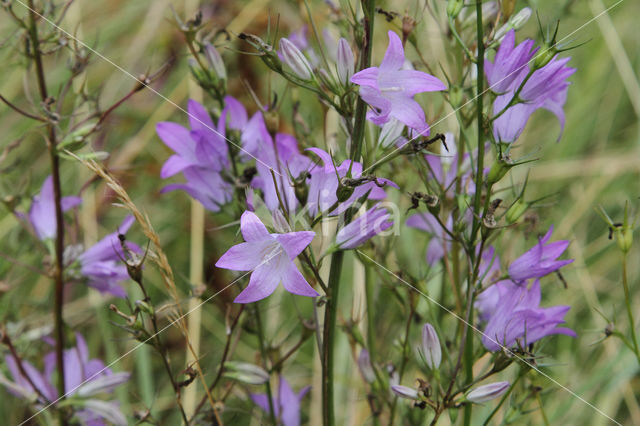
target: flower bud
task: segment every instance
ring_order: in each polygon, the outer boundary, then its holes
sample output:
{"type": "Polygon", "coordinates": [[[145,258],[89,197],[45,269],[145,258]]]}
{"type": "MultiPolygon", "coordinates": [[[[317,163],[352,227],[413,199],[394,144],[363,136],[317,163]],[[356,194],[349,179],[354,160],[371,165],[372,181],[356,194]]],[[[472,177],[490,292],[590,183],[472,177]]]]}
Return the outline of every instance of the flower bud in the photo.
{"type": "Polygon", "coordinates": [[[265,370],[258,366],[249,363],[229,361],[225,363],[225,377],[231,378],[244,383],[258,385],[266,383],[269,379],[269,375],[265,370]]]}
{"type": "Polygon", "coordinates": [[[353,75],[355,67],[355,61],[353,53],[346,39],[340,38],[337,51],[337,73],[339,82],[345,86],[349,84],[351,76],[353,75]]]}
{"type": "Polygon", "coordinates": [[[451,19],[455,19],[458,15],[462,9],[464,5],[464,1],[462,0],[449,0],[447,6],[446,10],[447,14],[451,19]]]}
{"type": "Polygon", "coordinates": [[[217,76],[221,80],[227,80],[227,75],[225,66],[220,54],[214,46],[207,42],[204,42],[204,50],[205,56],[209,64],[217,76]]]}
{"type": "Polygon", "coordinates": [[[295,75],[304,80],[310,80],[312,75],[312,67],[304,55],[292,42],[285,38],[281,38],[279,44],[283,62],[291,68],[295,75]]]}
{"type": "Polygon", "coordinates": [[[492,165],[488,174],[487,179],[487,183],[492,184],[496,183],[504,177],[511,167],[505,160],[499,159],[492,165]]]}
{"type": "Polygon", "coordinates": [[[532,15],[532,9],[528,7],[525,7],[516,14],[510,17],[507,23],[500,27],[496,32],[494,36],[494,40],[501,41],[507,33],[512,29],[517,30],[523,27],[532,15]]]}
{"type": "Polygon", "coordinates": [[[360,372],[367,383],[373,383],[376,379],[375,373],[372,366],[369,353],[366,349],[362,349],[359,356],[358,361],[358,365],[360,372]]]}
{"type": "Polygon", "coordinates": [[[502,395],[509,389],[510,383],[506,381],[501,382],[497,382],[477,387],[467,394],[466,399],[473,403],[482,403],[496,398],[502,395]]]}
{"type": "Polygon", "coordinates": [[[442,356],[440,341],[434,328],[429,322],[423,325],[422,334],[422,349],[426,364],[431,370],[438,369],[440,365],[442,356]]]}
{"type": "Polygon", "coordinates": [[[460,107],[461,106],[463,102],[463,98],[464,94],[462,89],[461,88],[456,86],[452,86],[449,91],[449,100],[451,104],[454,108],[460,107]]]}
{"type": "Polygon", "coordinates": [[[525,213],[529,206],[529,203],[524,202],[522,199],[518,199],[507,211],[505,215],[505,220],[510,224],[514,223],[525,213]]]}
{"type": "Polygon", "coordinates": [[[392,391],[398,396],[402,398],[413,400],[415,400],[419,399],[418,393],[415,389],[400,385],[395,385],[391,387],[392,391]]]}

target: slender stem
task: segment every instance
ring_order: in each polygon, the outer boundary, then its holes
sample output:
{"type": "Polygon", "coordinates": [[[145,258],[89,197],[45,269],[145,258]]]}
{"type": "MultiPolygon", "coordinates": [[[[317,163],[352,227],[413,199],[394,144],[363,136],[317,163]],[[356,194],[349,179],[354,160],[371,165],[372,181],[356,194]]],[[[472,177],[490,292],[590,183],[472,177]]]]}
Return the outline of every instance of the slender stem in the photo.
{"type": "Polygon", "coordinates": [[[325,306],[324,331],[323,330],[322,373],[323,426],[333,426],[335,423],[334,413],[333,378],[334,354],[334,343],[336,331],[336,324],[338,301],[340,279],[344,257],[344,251],[337,251],[332,256],[328,287],[327,302],[325,306]]]}
{"type": "MultiPolygon", "coordinates": [[[[58,376],[57,387],[60,398],[65,399],[65,388],[64,361],[63,355],[64,345],[63,298],[64,283],[63,278],[64,265],[63,261],[64,243],[64,227],[61,200],[60,166],[57,150],[56,128],[52,123],[48,123],[48,138],[47,142],[51,165],[54,196],[56,227],[55,250],[55,264],[54,279],[55,285],[54,312],[55,348],[58,376]]],[[[44,104],[49,99],[41,54],[33,0],[29,0],[29,31],[32,47],[32,53],[35,64],[39,92],[44,104]]],[[[61,414],[61,424],[67,424],[66,419],[61,414]]]]}
{"type": "MultiPolygon", "coordinates": [[[[267,349],[265,344],[264,331],[259,308],[258,304],[255,304],[255,314],[258,331],[259,344],[261,353],[261,355],[265,370],[269,370],[267,363],[268,356],[267,355],[267,349]]],[[[275,414],[273,398],[270,382],[268,380],[265,384],[266,391],[269,408],[269,413],[270,421],[273,426],[277,425],[275,414]]]]}
{"type": "Polygon", "coordinates": [[[483,183],[484,155],[484,136],[483,113],[484,70],[484,43],[482,17],[482,1],[478,0],[476,4],[478,57],[477,66],[477,79],[476,102],[477,124],[477,163],[475,180],[476,190],[474,204],[474,216],[470,242],[473,247],[482,218],[479,217],[481,204],[483,183]]]}
{"type": "Polygon", "coordinates": [[[43,122],[47,121],[43,118],[25,111],[13,104],[7,99],[1,95],[0,96],[0,100],[3,102],[12,109],[22,115],[35,120],[43,122]]]}
{"type": "MultiPolygon", "coordinates": [[[[409,336],[414,314],[414,306],[411,300],[409,300],[410,310],[405,327],[405,334],[402,349],[402,357],[400,366],[399,370],[398,381],[401,383],[409,356],[409,336]]],[[[394,423],[395,411],[397,404],[398,396],[394,396],[390,411],[389,420],[389,425],[392,426],[394,423]]]]}
{"type": "Polygon", "coordinates": [[[631,302],[631,298],[629,290],[627,272],[627,253],[624,253],[622,265],[623,269],[622,273],[623,277],[623,285],[624,289],[627,312],[633,345],[634,352],[640,364],[640,353],[635,330],[635,324],[631,302]]]}
{"type": "Polygon", "coordinates": [[[370,266],[364,264],[365,274],[365,288],[367,316],[367,343],[369,355],[372,365],[376,357],[375,342],[374,338],[377,333],[376,331],[375,318],[374,311],[375,313],[375,275],[372,271],[370,266]]]}
{"type": "MultiPolygon", "coordinates": [[[[359,70],[371,67],[372,40],[375,12],[375,0],[362,0],[362,6],[364,13],[364,23],[365,31],[361,53],[359,70]]],[[[362,147],[364,140],[367,104],[361,97],[358,97],[355,114],[354,123],[354,128],[351,149],[350,158],[355,161],[359,161],[362,154],[362,147]]]]}
{"type": "MultiPolygon", "coordinates": [[[[470,243],[470,253],[474,253],[476,235],[482,222],[480,215],[482,197],[484,160],[484,134],[483,111],[484,71],[484,43],[482,9],[482,0],[477,0],[476,5],[476,16],[477,44],[478,54],[476,63],[477,67],[477,90],[476,97],[477,129],[477,145],[476,190],[474,205],[474,215],[470,243]]],[[[473,378],[473,335],[469,331],[469,325],[473,318],[473,306],[474,302],[476,273],[472,270],[472,278],[468,283],[467,288],[468,296],[467,315],[463,338],[466,339],[464,356],[465,376],[467,382],[471,382],[473,378]]],[[[472,413],[472,404],[466,404],[464,411],[464,426],[470,425],[472,413]]],[[[481,253],[476,262],[480,264],[481,253]]],[[[491,196],[487,192],[486,197],[491,196]]]]}

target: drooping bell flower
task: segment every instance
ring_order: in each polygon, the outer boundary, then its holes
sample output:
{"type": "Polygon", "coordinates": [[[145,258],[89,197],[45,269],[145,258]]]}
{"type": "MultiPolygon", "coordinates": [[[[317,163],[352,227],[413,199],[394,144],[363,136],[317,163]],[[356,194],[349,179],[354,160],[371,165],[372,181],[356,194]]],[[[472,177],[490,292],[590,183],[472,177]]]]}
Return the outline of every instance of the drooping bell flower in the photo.
{"type": "Polygon", "coordinates": [[[504,347],[510,348],[517,344],[522,348],[547,336],[555,334],[562,334],[576,337],[575,331],[557,326],[564,322],[564,316],[569,310],[570,306],[555,306],[547,308],[540,308],[541,294],[539,280],[534,281],[530,286],[526,284],[517,284],[509,280],[503,280],[489,287],[479,295],[475,304],[481,320],[486,323],[483,333],[482,340],[483,345],[490,351],[497,351],[504,347]]]}
{"type": "Polygon", "coordinates": [[[359,247],[373,237],[393,226],[393,221],[391,221],[389,212],[378,204],[376,205],[339,230],[336,235],[335,245],[341,249],[353,249],[359,247]]]}
{"type": "Polygon", "coordinates": [[[517,282],[533,278],[540,278],[559,269],[564,266],[573,262],[573,259],[557,260],[567,248],[570,242],[566,240],[555,241],[547,244],[551,237],[553,230],[552,225],[543,238],[539,240],[537,244],[522,255],[511,264],[508,270],[510,278],[517,282]]]}
{"type": "Polygon", "coordinates": [[[360,97],[374,109],[367,114],[367,118],[376,124],[381,125],[394,118],[415,130],[421,135],[425,136],[429,134],[429,127],[426,122],[424,112],[421,107],[413,98],[417,93],[446,90],[446,86],[439,79],[424,72],[403,68],[405,61],[405,56],[402,42],[396,33],[388,31],[389,44],[384,57],[379,67],[371,67],[358,72],[351,77],[351,82],[360,86],[360,97]]]}
{"type": "MultiPolygon", "coordinates": [[[[57,230],[55,204],[55,199],[52,176],[48,176],[45,180],[39,194],[35,196],[32,203],[28,214],[28,218],[38,238],[43,241],[49,239],[56,238],[57,230]]],[[[63,212],[68,210],[82,203],[82,198],[74,196],[61,197],[61,206],[63,212]]]]}
{"type": "MultiPolygon", "coordinates": [[[[119,410],[117,402],[96,399],[96,395],[112,393],[116,387],[129,379],[131,373],[125,372],[114,373],[111,369],[107,368],[101,359],[89,359],[88,347],[82,335],[76,332],[76,346],[63,352],[63,358],[65,378],[65,393],[67,397],[83,398],[83,408],[74,413],[83,423],[108,421],[118,425],[127,425],[126,417],[119,410]]],[[[56,356],[53,351],[44,356],[44,373],[40,371],[27,361],[19,360],[28,378],[23,375],[16,359],[11,355],[5,356],[5,362],[14,382],[6,380],[1,382],[10,393],[23,398],[36,401],[36,407],[43,408],[58,399],[59,395],[54,382],[56,374],[56,356]]]]}
{"type": "Polygon", "coordinates": [[[309,168],[310,177],[309,182],[309,187],[306,206],[310,215],[314,216],[320,213],[325,213],[330,216],[339,215],[367,193],[370,200],[383,200],[387,195],[384,188],[389,186],[399,188],[394,182],[384,178],[378,178],[374,181],[366,182],[353,188],[353,193],[345,200],[339,202],[337,194],[341,179],[345,177],[350,169],[353,180],[362,177],[362,163],[344,160],[339,166],[335,167],[331,155],[319,148],[308,148],[307,150],[318,156],[322,162],[314,165],[309,168]]]}
{"type": "MultiPolygon", "coordinates": [[[[121,243],[119,239],[119,234],[125,234],[134,222],[134,217],[129,215],[118,228],[118,231],[110,234],[88,249],[78,257],[81,275],[87,278],[87,285],[96,289],[102,293],[107,293],[122,298],[126,297],[127,293],[119,284],[129,279],[129,277],[126,266],[122,264],[122,260],[126,259],[126,255],[123,252],[121,243]]],[[[140,253],[141,249],[136,245],[130,242],[126,242],[127,248],[135,252],[140,253]]]]}
{"type": "Polygon", "coordinates": [[[253,212],[245,211],[241,217],[241,231],[245,241],[230,248],[216,263],[216,267],[239,271],[252,271],[248,286],[235,298],[234,303],[251,303],[268,297],[281,282],[287,291],[298,295],[314,297],[319,295],[308,283],[293,261],[313,240],[315,233],[310,231],[293,232],[280,234],[276,233],[269,233],[265,226],[253,212]]]}

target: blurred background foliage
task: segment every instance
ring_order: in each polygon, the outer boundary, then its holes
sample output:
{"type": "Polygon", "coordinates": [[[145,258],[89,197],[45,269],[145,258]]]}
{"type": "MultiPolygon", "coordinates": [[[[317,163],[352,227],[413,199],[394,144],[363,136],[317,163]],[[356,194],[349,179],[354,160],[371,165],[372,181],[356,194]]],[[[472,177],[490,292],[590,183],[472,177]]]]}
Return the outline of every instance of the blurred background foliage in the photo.
{"type": "MultiPolygon", "coordinates": [[[[640,86],[640,41],[637,30],[640,2],[625,0],[593,22],[593,17],[616,2],[607,0],[517,1],[516,10],[527,5],[538,11],[544,26],[561,19],[559,37],[583,46],[569,52],[575,72],[566,106],[567,123],[561,142],[555,142],[560,127],[549,112],[537,112],[518,143],[517,154],[534,153],[540,160],[510,174],[516,189],[530,172],[527,200],[548,196],[522,223],[505,232],[499,242],[503,266],[535,242],[536,235],[555,225],[554,239],[570,239],[569,256],[577,260],[563,271],[567,289],[555,275],[543,281],[543,305],[570,304],[567,324],[578,332],[578,338],[552,337],[545,345],[544,371],[560,383],[623,423],[640,424],[638,364],[618,340],[601,340],[609,323],[624,333],[628,330],[621,283],[621,257],[594,208],[602,204],[614,220],[621,220],[625,201],[637,211],[640,206],[640,86]]],[[[110,60],[93,57],[83,76],[85,84],[73,88],[106,106],[125,95],[136,82],[108,62],[117,64],[134,75],[151,72],[170,62],[169,69],[152,87],[182,108],[192,92],[184,39],[172,22],[172,6],[180,16],[187,6],[178,0],[75,0],[61,25],[110,60]]],[[[177,284],[185,296],[195,289],[189,281],[191,203],[182,191],[161,195],[160,167],[170,153],[155,135],[155,124],[166,119],[187,124],[187,115],[148,89],[135,94],[107,120],[102,131],[92,140],[92,148],[112,153],[106,164],[131,195],[134,203],[149,214],[175,272],[177,284]]],[[[308,23],[304,1],[266,0],[236,1],[203,1],[199,6],[211,31],[226,29],[230,39],[218,38],[229,74],[228,92],[243,101],[251,113],[257,109],[242,80],[249,84],[265,105],[274,93],[285,98],[279,111],[280,131],[293,132],[294,101],[301,102],[297,114],[313,132],[301,144],[322,146],[345,143],[336,133],[336,121],[314,97],[299,89],[286,90],[282,79],[269,73],[258,57],[241,53],[251,49],[235,36],[244,31],[272,40],[276,27],[280,38],[308,23]]],[[[51,281],[33,270],[51,261],[5,208],[0,214],[0,319],[19,338],[24,357],[34,359],[44,346],[34,338],[50,329],[51,281]]],[[[1,150],[9,149],[0,166],[0,196],[24,213],[50,171],[41,128],[0,104],[1,150]]],[[[81,192],[84,202],[69,222],[68,243],[91,244],[117,226],[125,212],[112,206],[115,195],[78,163],[63,161],[62,179],[65,195],[81,192]]],[[[111,362],[137,343],[110,322],[118,320],[108,311],[109,300],[82,285],[69,290],[65,314],[68,323],[87,337],[93,355],[111,362]]],[[[126,413],[150,407],[156,418],[172,423],[163,410],[172,400],[171,389],[156,357],[145,347],[122,359],[113,369],[133,372],[132,380],[116,393],[126,413]]],[[[446,1],[378,2],[381,8],[414,18],[418,22],[413,34],[421,54],[440,78],[456,64],[442,18],[446,1]]],[[[0,14],[0,94],[18,104],[38,110],[33,75],[24,76],[25,59],[15,50],[23,34],[5,14],[0,14]]],[[[398,360],[398,340],[406,321],[406,308],[388,296],[406,290],[382,271],[378,308],[376,312],[378,360],[398,360]]],[[[411,274],[425,278],[426,289],[438,295],[440,278],[427,273],[423,255],[428,237],[403,229],[399,237],[378,241],[377,253],[391,250],[384,263],[392,269],[406,268],[411,274]]],[[[357,373],[346,336],[339,342],[341,380],[338,387],[342,424],[363,424],[371,420],[365,390],[357,373]]],[[[219,228],[231,220],[228,215],[207,213],[204,256],[205,297],[227,286],[232,276],[213,267],[217,257],[238,240],[237,227],[219,228]]],[[[277,345],[285,339],[289,348],[301,330],[294,318],[312,316],[311,304],[280,291],[262,304],[270,341],[277,345]]],[[[594,410],[542,376],[535,381],[542,388],[545,410],[551,424],[608,424],[594,410]]],[[[226,306],[237,292],[229,289],[202,306],[202,367],[214,372],[224,340],[226,306]]],[[[310,383],[316,387],[305,403],[312,419],[319,414],[319,387],[315,343],[310,338],[284,370],[296,390],[310,383]]],[[[362,310],[358,292],[364,276],[356,265],[344,272],[355,286],[345,286],[341,319],[358,318],[362,310]]],[[[47,76],[52,93],[64,84],[69,74],[69,56],[64,49],[46,59],[47,76]]],[[[251,318],[247,316],[233,358],[254,362],[258,350],[251,318]]],[[[261,414],[248,402],[232,399],[227,406],[227,422],[257,422],[261,414]]],[[[386,29],[399,29],[399,19],[387,23],[381,15],[376,22],[374,64],[380,61],[386,45],[386,29]]],[[[630,280],[635,306],[640,306],[640,251],[637,243],[630,254],[630,280]]],[[[21,402],[3,392],[0,410],[11,425],[27,413],[21,402]]],[[[400,161],[386,172],[410,190],[421,190],[418,178],[400,161]]],[[[435,95],[418,97],[431,124],[450,112],[435,95]]],[[[455,320],[423,300],[417,307],[422,319],[441,318],[444,329],[456,327],[455,320]]],[[[184,365],[183,339],[176,330],[165,332],[175,367],[184,365]]],[[[153,267],[144,272],[153,286],[151,297],[160,304],[170,302],[153,267]]],[[[329,15],[324,1],[310,1],[314,21],[320,29],[329,24],[329,15]]],[[[541,39],[534,16],[517,36],[541,39]]],[[[457,124],[452,116],[433,127],[434,132],[455,131],[457,124]]],[[[538,424],[543,420],[537,411],[516,422],[538,424]]],[[[482,420],[494,406],[490,402],[473,412],[482,420]]],[[[393,196],[404,213],[410,202],[397,192],[393,196]]],[[[135,228],[129,238],[144,245],[142,234],[135,228]]],[[[412,348],[419,343],[418,322],[411,336],[412,348]]],[[[421,68],[415,50],[407,47],[407,55],[421,68]]],[[[130,297],[141,297],[131,285],[130,297]]],[[[414,372],[408,372],[405,381],[413,380],[414,372]]]]}

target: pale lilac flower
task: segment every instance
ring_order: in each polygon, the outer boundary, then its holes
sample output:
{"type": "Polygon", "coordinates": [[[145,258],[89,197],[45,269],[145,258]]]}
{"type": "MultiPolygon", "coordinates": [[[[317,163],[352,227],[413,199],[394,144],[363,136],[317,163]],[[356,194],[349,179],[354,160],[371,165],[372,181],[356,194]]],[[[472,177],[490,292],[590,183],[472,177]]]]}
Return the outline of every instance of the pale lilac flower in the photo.
{"type": "Polygon", "coordinates": [[[280,208],[278,192],[285,207],[289,212],[293,212],[298,204],[293,183],[291,178],[297,179],[300,175],[311,167],[312,163],[311,159],[299,153],[297,141],[293,136],[279,132],[275,138],[275,146],[270,137],[260,145],[256,152],[256,164],[257,174],[251,182],[252,187],[263,191],[265,204],[272,212],[280,208]],[[277,186],[277,192],[274,183],[274,175],[277,186]]]}
{"type": "Polygon", "coordinates": [[[430,323],[425,323],[422,330],[422,351],[426,364],[431,370],[439,368],[442,357],[442,353],[439,339],[437,333],[434,328],[430,323]]]}
{"type": "MultiPolygon", "coordinates": [[[[34,197],[28,215],[29,221],[33,227],[38,238],[42,241],[55,238],[57,231],[54,190],[52,177],[48,176],[45,180],[39,194],[34,197]]],[[[82,200],[80,197],[70,196],[61,198],[61,206],[63,212],[81,204],[82,200]]]]}
{"type": "Polygon", "coordinates": [[[336,235],[336,245],[341,249],[353,249],[359,247],[373,237],[393,226],[393,222],[390,218],[389,212],[378,204],[376,205],[339,230],[336,235]]]}
{"type": "Polygon", "coordinates": [[[417,93],[445,90],[446,86],[438,79],[426,73],[414,70],[402,69],[405,62],[404,48],[400,39],[393,31],[388,31],[389,45],[380,66],[367,68],[353,75],[350,81],[360,86],[360,97],[374,109],[367,114],[367,118],[376,124],[381,125],[394,118],[423,135],[429,135],[429,127],[426,122],[424,112],[421,107],[413,98],[417,93]]]}
{"type": "Polygon", "coordinates": [[[495,93],[502,94],[510,90],[517,88],[529,72],[529,68],[528,64],[539,48],[534,48],[534,40],[528,39],[521,43],[515,46],[515,32],[512,28],[505,36],[495,56],[493,63],[487,58],[484,62],[484,69],[490,89],[495,93]]]}
{"type": "MultiPolygon", "coordinates": [[[[118,284],[129,279],[127,268],[120,261],[127,258],[122,250],[121,244],[117,234],[125,234],[135,220],[133,216],[129,215],[118,228],[118,231],[108,235],[83,253],[78,258],[80,265],[80,273],[88,279],[87,284],[92,287],[103,293],[107,293],[122,298],[126,297],[127,292],[118,284]]],[[[136,252],[140,253],[141,251],[139,247],[133,243],[127,242],[128,248],[136,252]]]]}
{"type": "Polygon", "coordinates": [[[378,178],[376,182],[368,182],[354,188],[353,194],[346,200],[336,205],[338,201],[336,193],[339,186],[339,180],[346,176],[351,169],[351,177],[356,179],[362,176],[362,164],[358,162],[344,161],[335,169],[331,156],[320,148],[308,148],[307,150],[317,155],[322,161],[323,165],[314,165],[309,170],[310,174],[309,187],[307,199],[307,206],[309,214],[313,216],[319,213],[326,213],[330,216],[341,214],[354,203],[368,193],[368,200],[380,200],[386,198],[386,193],[383,187],[390,186],[399,188],[394,182],[384,178],[378,178]]]}
{"type": "MultiPolygon", "coordinates": [[[[546,109],[555,114],[561,125],[560,139],[565,122],[563,107],[566,100],[569,83],[566,79],[577,70],[566,65],[570,58],[559,58],[557,56],[541,68],[535,70],[526,82],[518,96],[522,102],[512,106],[493,122],[494,137],[501,142],[513,142],[520,136],[529,118],[534,111],[541,108],[546,109]]],[[[526,40],[515,47],[515,31],[511,30],[507,34],[501,44],[493,63],[485,59],[485,73],[493,91],[501,95],[494,100],[493,113],[498,114],[510,103],[531,69],[529,63],[537,52],[537,48],[533,49],[533,40],[526,40]]]]}
{"type": "Polygon", "coordinates": [[[246,210],[241,217],[241,231],[245,241],[230,248],[216,263],[216,267],[240,271],[252,271],[249,284],[235,299],[234,303],[251,303],[267,297],[272,293],[281,281],[286,290],[294,294],[312,297],[319,295],[308,283],[295,265],[294,260],[313,240],[315,233],[310,231],[304,231],[279,234],[271,234],[255,214],[246,210]]]}
{"type": "Polygon", "coordinates": [[[176,123],[170,122],[161,122],[156,125],[157,134],[164,143],[176,153],[169,158],[161,170],[161,178],[167,178],[192,167],[200,167],[219,172],[229,166],[228,149],[225,139],[225,119],[221,118],[216,127],[205,108],[195,100],[189,100],[188,105],[189,119],[191,127],[191,131],[176,123]]]}
{"type": "Polygon", "coordinates": [[[553,231],[552,225],[543,238],[539,240],[537,244],[513,262],[509,267],[508,271],[511,279],[517,282],[532,278],[539,278],[557,270],[564,266],[573,262],[573,259],[557,260],[567,248],[570,242],[566,240],[555,241],[551,243],[547,244],[553,231]]]}
{"type": "MultiPolygon", "coordinates": [[[[80,334],[76,332],[76,347],[64,351],[63,358],[65,377],[65,393],[69,396],[85,398],[107,393],[112,393],[115,388],[129,379],[130,374],[126,372],[114,373],[111,369],[107,368],[102,360],[96,359],[89,359],[89,354],[86,342],[80,334]]],[[[37,407],[43,407],[56,400],[59,396],[53,381],[56,374],[56,354],[52,352],[44,356],[44,372],[40,372],[28,361],[22,360],[21,363],[28,377],[24,377],[21,373],[16,359],[11,355],[4,357],[7,367],[14,381],[4,381],[3,383],[12,394],[27,399],[37,399],[37,407]],[[46,402],[38,395],[38,391],[45,397],[46,402]],[[31,382],[37,387],[37,391],[31,386],[31,382]]],[[[117,403],[86,399],[83,410],[76,412],[77,416],[85,422],[98,421],[100,425],[103,418],[118,424],[126,424],[126,419],[118,408],[117,403]],[[107,417],[102,409],[107,406],[111,408],[111,415],[107,417]]]]}
{"type": "Polygon", "coordinates": [[[167,178],[181,172],[187,183],[169,184],[160,191],[165,192],[176,190],[184,190],[193,198],[197,200],[207,209],[215,212],[220,210],[221,206],[232,200],[233,188],[220,174],[229,168],[228,149],[225,138],[226,117],[227,111],[223,112],[216,127],[205,108],[196,101],[190,100],[188,104],[188,108],[190,119],[191,131],[176,123],[168,122],[161,122],[157,124],[156,131],[161,140],[176,153],[169,158],[161,170],[161,178],[167,178]]]}
{"type": "MultiPolygon", "coordinates": [[[[274,416],[285,426],[300,426],[300,408],[302,400],[309,391],[311,386],[304,387],[300,392],[295,393],[282,374],[279,379],[278,395],[273,397],[272,403],[274,411],[274,416]]],[[[270,406],[267,395],[263,394],[251,394],[251,399],[265,412],[270,413],[270,406]]]]}
{"type": "Polygon", "coordinates": [[[466,396],[467,400],[474,403],[481,403],[489,401],[498,397],[504,394],[508,390],[510,383],[506,381],[501,382],[497,382],[479,386],[470,391],[466,396]]]}
{"type": "Polygon", "coordinates": [[[482,339],[483,345],[490,351],[500,350],[502,346],[509,348],[517,344],[523,347],[550,335],[557,334],[563,334],[575,337],[576,333],[572,329],[556,327],[565,322],[564,317],[570,308],[569,306],[555,306],[547,308],[539,307],[541,296],[539,280],[534,281],[530,287],[526,284],[517,284],[509,280],[503,280],[489,287],[478,296],[475,304],[481,320],[486,323],[482,339]]]}

